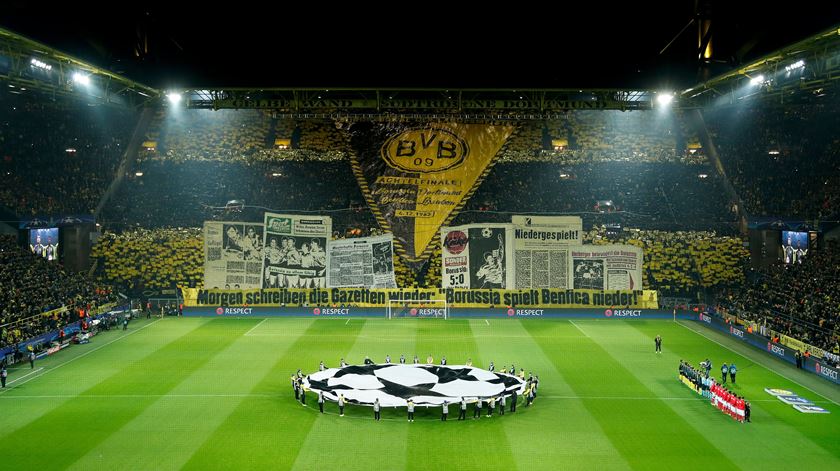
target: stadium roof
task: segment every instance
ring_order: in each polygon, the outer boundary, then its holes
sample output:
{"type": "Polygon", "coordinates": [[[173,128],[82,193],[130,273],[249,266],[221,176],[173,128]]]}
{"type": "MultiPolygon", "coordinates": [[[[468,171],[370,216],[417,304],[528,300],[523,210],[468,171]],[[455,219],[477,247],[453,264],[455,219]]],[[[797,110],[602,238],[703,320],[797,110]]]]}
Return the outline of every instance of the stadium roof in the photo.
{"type": "Polygon", "coordinates": [[[480,7],[422,4],[403,10],[382,6],[376,14],[355,4],[310,7],[286,3],[273,7],[233,4],[219,8],[195,8],[178,11],[153,7],[137,11],[87,11],[72,4],[46,9],[25,4],[4,6],[3,26],[113,72],[157,88],[290,87],[559,88],[602,88],[683,89],[741,66],[758,57],[840,23],[840,3],[803,0],[779,9],[764,2],[699,0],[714,25],[714,52],[710,61],[701,64],[697,59],[697,33],[694,0],[644,2],[645,9],[623,3],[618,6],[516,5],[505,7],[480,7]]]}

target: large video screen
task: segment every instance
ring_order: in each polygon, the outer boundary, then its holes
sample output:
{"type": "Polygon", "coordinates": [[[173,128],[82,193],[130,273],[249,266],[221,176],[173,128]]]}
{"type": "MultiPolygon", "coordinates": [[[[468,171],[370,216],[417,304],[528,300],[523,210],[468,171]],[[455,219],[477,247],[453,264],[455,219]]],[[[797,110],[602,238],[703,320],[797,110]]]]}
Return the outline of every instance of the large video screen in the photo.
{"type": "Polygon", "coordinates": [[[49,260],[58,260],[59,228],[45,228],[43,229],[31,229],[29,234],[30,244],[30,248],[33,253],[49,260]]]}
{"type": "Polygon", "coordinates": [[[785,264],[802,263],[803,258],[806,256],[809,248],[809,241],[808,232],[782,231],[782,239],[783,259],[785,264]]]}

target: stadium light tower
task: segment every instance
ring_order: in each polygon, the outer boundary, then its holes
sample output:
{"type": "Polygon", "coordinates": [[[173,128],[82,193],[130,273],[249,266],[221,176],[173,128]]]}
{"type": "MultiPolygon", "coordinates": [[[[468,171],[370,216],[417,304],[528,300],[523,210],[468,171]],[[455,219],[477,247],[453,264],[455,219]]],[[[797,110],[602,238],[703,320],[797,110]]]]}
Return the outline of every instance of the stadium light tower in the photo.
{"type": "Polygon", "coordinates": [[[74,83],[85,86],[89,86],[91,82],[90,77],[90,76],[84,73],[80,72],[75,72],[73,75],[73,79],[74,83]]]}
{"type": "Polygon", "coordinates": [[[673,102],[674,96],[674,92],[657,92],[656,96],[656,100],[658,105],[663,108],[669,106],[673,102]]]}

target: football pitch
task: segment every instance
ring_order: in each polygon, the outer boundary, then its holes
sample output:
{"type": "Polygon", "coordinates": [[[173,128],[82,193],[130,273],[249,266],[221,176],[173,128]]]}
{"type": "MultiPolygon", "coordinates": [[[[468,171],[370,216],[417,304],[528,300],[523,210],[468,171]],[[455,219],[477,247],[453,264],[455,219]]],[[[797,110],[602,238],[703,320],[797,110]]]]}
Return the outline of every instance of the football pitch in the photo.
{"type": "Polygon", "coordinates": [[[714,334],[689,322],[655,321],[507,319],[492,320],[386,319],[253,319],[167,318],[132,323],[128,331],[108,331],[94,338],[92,344],[73,347],[48,358],[10,370],[8,387],[0,393],[0,468],[32,470],[57,469],[137,470],[200,469],[523,470],[558,469],[735,469],[840,470],[840,412],[836,388],[714,334]],[[340,358],[360,364],[366,355],[381,363],[387,353],[394,359],[445,355],[450,364],[461,364],[470,357],[477,367],[515,365],[540,376],[539,396],[530,408],[520,402],[515,413],[475,420],[457,421],[457,408],[452,405],[447,423],[440,422],[440,409],[419,409],[415,423],[406,422],[405,410],[384,409],[381,422],[375,422],[370,408],[349,405],[343,418],[331,402],[320,415],[314,395],[307,397],[308,408],[295,401],[289,378],[299,367],[306,373],[317,371],[319,360],[336,367],[340,358]],[[718,377],[720,364],[735,361],[739,369],[735,391],[752,401],[752,424],[735,423],[677,380],[678,360],[685,359],[696,365],[708,356],[718,377]],[[831,411],[827,414],[802,414],[764,392],[764,387],[788,389],[831,411]],[[655,335],[663,337],[663,354],[654,354],[655,335]],[[819,395],[801,384],[826,393],[819,395]]]}

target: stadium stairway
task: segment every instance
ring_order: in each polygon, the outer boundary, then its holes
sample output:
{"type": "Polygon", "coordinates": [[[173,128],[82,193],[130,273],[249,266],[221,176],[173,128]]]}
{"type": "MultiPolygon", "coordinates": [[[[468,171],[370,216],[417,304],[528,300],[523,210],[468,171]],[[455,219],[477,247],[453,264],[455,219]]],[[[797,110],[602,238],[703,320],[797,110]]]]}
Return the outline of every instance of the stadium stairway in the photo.
{"type": "Polygon", "coordinates": [[[749,218],[744,204],[734,187],[729,180],[724,168],[716,146],[709,132],[704,119],[700,110],[695,110],[686,114],[686,118],[689,124],[697,133],[707,156],[721,178],[724,190],[729,200],[737,202],[740,227],[742,233],[747,233],[747,222],[749,218]]]}
{"type": "Polygon", "coordinates": [[[122,160],[117,170],[114,178],[100,200],[94,212],[94,217],[98,218],[102,210],[110,198],[117,190],[125,177],[126,172],[133,166],[146,135],[150,124],[155,113],[154,109],[147,107],[143,111],[136,125],[130,141],[126,147],[122,160]]]}

